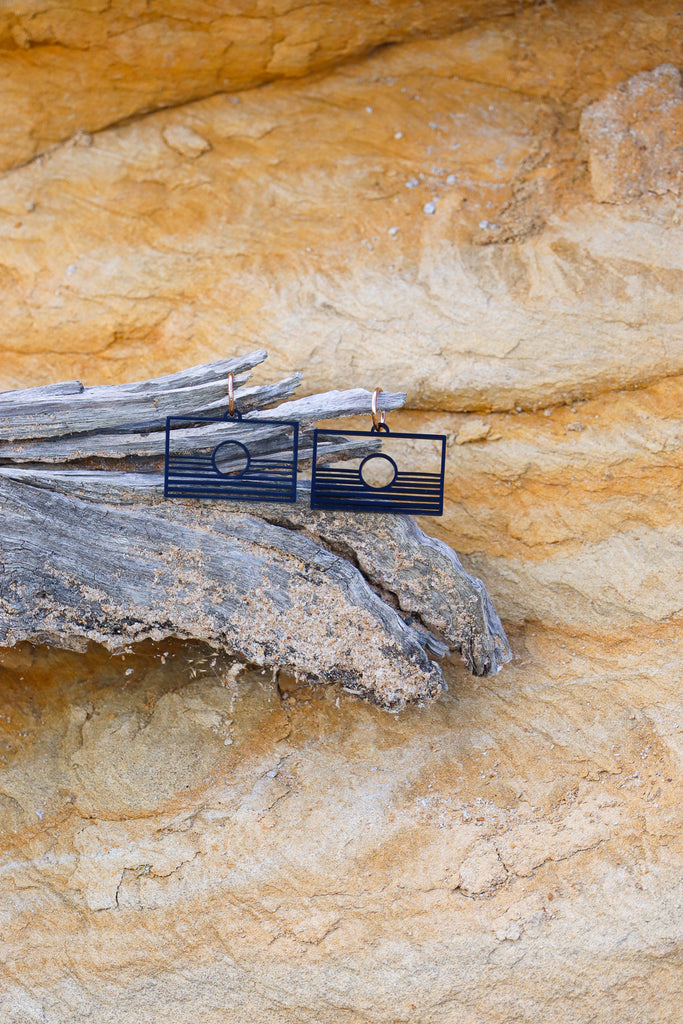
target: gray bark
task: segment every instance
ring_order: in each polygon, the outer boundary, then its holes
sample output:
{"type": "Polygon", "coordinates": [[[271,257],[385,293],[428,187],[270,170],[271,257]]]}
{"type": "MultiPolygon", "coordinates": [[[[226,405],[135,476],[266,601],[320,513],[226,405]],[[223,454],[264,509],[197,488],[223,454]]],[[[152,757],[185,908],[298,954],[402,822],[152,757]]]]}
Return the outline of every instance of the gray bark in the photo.
{"type": "MultiPolygon", "coordinates": [[[[159,640],[169,636],[201,639],[244,660],[322,682],[336,682],[389,708],[435,696],[444,686],[441,670],[432,658],[457,649],[474,674],[491,675],[511,656],[504,632],[481,582],[469,576],[447,545],[425,535],[409,516],[316,512],[307,507],[307,482],[301,480],[297,505],[267,505],[195,500],[164,500],[160,456],[164,448],[164,416],[194,412],[220,416],[227,403],[227,371],[257,364],[261,352],[240,361],[229,360],[148,382],[113,388],[80,389],[73,383],[0,395],[0,646],[25,640],[79,648],[94,640],[115,651],[147,638],[159,640]]],[[[300,466],[311,456],[308,428],[316,421],[369,412],[371,393],[358,389],[283,402],[275,409],[249,412],[249,419],[292,418],[303,424],[300,466]]],[[[290,378],[275,385],[236,389],[237,407],[253,409],[290,393],[297,380],[290,378]]],[[[276,453],[282,435],[264,422],[259,447],[276,453]]],[[[382,393],[379,408],[398,408],[406,396],[382,393]]],[[[330,445],[337,458],[351,454],[352,445],[341,437],[330,445]]],[[[202,446],[213,446],[218,438],[211,425],[203,429],[202,446]]]]}

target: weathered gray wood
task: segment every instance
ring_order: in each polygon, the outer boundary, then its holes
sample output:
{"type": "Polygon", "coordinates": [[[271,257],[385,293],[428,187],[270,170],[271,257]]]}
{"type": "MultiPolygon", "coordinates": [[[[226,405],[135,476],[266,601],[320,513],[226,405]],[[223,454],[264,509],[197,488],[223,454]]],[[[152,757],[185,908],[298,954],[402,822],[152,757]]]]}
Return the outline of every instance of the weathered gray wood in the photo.
{"type": "MultiPolygon", "coordinates": [[[[481,581],[466,574],[454,551],[442,542],[425,534],[411,517],[394,515],[359,516],[353,513],[311,511],[308,507],[308,483],[302,480],[296,506],[251,504],[248,512],[268,522],[304,533],[319,545],[353,561],[369,584],[384,593],[408,623],[441,639],[446,648],[458,651],[475,675],[494,675],[509,658],[510,652],[504,630],[481,581]]],[[[163,505],[163,476],[157,473],[77,472],[8,468],[0,468],[0,480],[13,480],[88,501],[113,505],[156,505],[156,514],[163,515],[168,505],[163,505]]],[[[197,503],[209,528],[215,519],[240,513],[240,504],[205,502],[197,503]]]]}
{"type": "MultiPolygon", "coordinates": [[[[387,707],[434,696],[444,684],[441,670],[429,657],[458,649],[474,674],[495,673],[510,656],[505,634],[481,582],[468,576],[449,547],[425,535],[410,517],[312,512],[307,506],[307,481],[301,480],[299,500],[294,506],[163,499],[163,478],[158,467],[160,430],[116,435],[106,415],[103,433],[87,435],[86,455],[98,455],[102,439],[125,437],[116,453],[144,472],[55,467],[71,437],[6,442],[3,457],[23,461],[28,445],[38,445],[40,465],[0,465],[0,645],[26,640],[78,647],[93,639],[117,650],[143,638],[192,637],[229,650],[243,659],[297,673],[303,678],[339,683],[387,707]],[[139,436],[150,442],[137,458],[139,436]]],[[[300,465],[312,456],[308,428],[318,420],[369,412],[370,393],[359,389],[287,401],[275,409],[252,412],[249,419],[294,418],[303,424],[300,465]]],[[[276,451],[283,438],[263,424],[263,449],[276,451]]],[[[336,459],[352,453],[348,438],[329,443],[336,459]]],[[[381,394],[380,408],[396,408],[405,399],[403,395],[381,394]]],[[[205,429],[202,445],[211,446],[223,437],[205,429]]],[[[183,386],[192,390],[192,370],[183,373],[183,386]]],[[[210,377],[212,371],[201,366],[199,376],[210,377]]]]}
{"type": "Polygon", "coordinates": [[[188,502],[128,508],[92,504],[40,488],[3,480],[0,484],[3,523],[0,562],[3,584],[0,594],[0,645],[29,640],[79,648],[93,640],[116,650],[147,638],[183,637],[205,640],[255,664],[276,666],[301,677],[337,683],[388,706],[435,695],[443,686],[442,673],[425,652],[420,634],[406,625],[396,611],[380,599],[351,563],[324,549],[297,531],[283,528],[246,514],[206,515],[203,509],[188,502]]]}
{"type": "MultiPolygon", "coordinates": [[[[162,455],[165,449],[165,415],[221,415],[228,406],[227,383],[223,381],[221,398],[216,399],[217,387],[213,385],[211,403],[192,407],[187,396],[194,393],[198,400],[197,389],[187,389],[182,404],[171,405],[167,395],[163,406],[170,410],[154,424],[148,424],[144,432],[98,430],[70,437],[45,438],[0,442],[0,460],[57,463],[96,457],[100,458],[147,457],[162,455]]],[[[274,408],[255,410],[254,406],[268,404],[290,395],[300,382],[300,375],[294,375],[271,385],[237,390],[235,394],[236,405],[245,412],[249,421],[274,418],[298,420],[304,426],[325,419],[356,415],[368,411],[369,393],[363,389],[330,392],[285,402],[274,408]]],[[[189,429],[178,427],[172,431],[171,451],[181,451],[191,438],[196,449],[215,447],[224,434],[224,425],[209,424],[189,429]]],[[[263,426],[261,451],[278,451],[277,438],[285,435],[277,427],[263,426]]],[[[378,408],[388,411],[398,408],[406,401],[404,393],[381,393],[378,408]]],[[[238,424],[232,433],[236,440],[240,440],[240,429],[238,424]]],[[[42,422],[36,429],[46,430],[42,422]]]]}
{"type": "Polygon", "coordinates": [[[457,650],[472,673],[482,676],[495,674],[511,657],[509,645],[499,618],[481,580],[467,574],[453,550],[443,542],[424,533],[412,517],[403,515],[375,515],[370,528],[366,517],[347,512],[321,512],[314,514],[300,502],[295,506],[277,506],[270,510],[264,507],[259,513],[269,521],[302,531],[323,546],[353,560],[368,582],[398,609],[404,620],[437,636],[452,650],[457,650]]]}
{"type": "MultiPolygon", "coordinates": [[[[107,424],[101,429],[94,426],[97,420],[90,420],[91,428],[86,432],[71,434],[67,431],[63,437],[40,437],[0,441],[0,459],[32,461],[68,461],[95,456],[117,458],[133,455],[154,455],[164,452],[166,415],[179,416],[196,415],[221,417],[228,408],[227,382],[223,380],[196,388],[185,388],[178,392],[172,392],[157,399],[161,415],[145,423],[132,422],[132,417],[113,432],[107,424]]],[[[301,374],[296,374],[272,384],[255,387],[235,387],[235,404],[246,414],[253,413],[262,406],[290,397],[301,382],[301,374]]],[[[48,429],[42,421],[35,428],[43,433],[48,429]]]]}
{"type": "Polygon", "coordinates": [[[218,361],[150,380],[120,385],[78,386],[80,382],[67,382],[67,386],[58,385],[0,393],[0,439],[9,441],[30,438],[60,437],[69,434],[115,427],[119,430],[127,424],[161,423],[166,416],[205,409],[226,394],[227,374],[232,371],[238,384],[247,379],[243,374],[265,360],[267,353],[261,349],[245,356],[218,361]]]}

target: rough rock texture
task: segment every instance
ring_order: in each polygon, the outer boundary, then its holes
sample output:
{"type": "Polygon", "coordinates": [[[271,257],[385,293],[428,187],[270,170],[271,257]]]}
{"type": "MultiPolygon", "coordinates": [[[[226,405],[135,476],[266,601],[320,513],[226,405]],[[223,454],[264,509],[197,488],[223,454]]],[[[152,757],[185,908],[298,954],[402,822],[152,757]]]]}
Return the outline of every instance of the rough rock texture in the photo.
{"type": "MultiPolygon", "coordinates": [[[[311,391],[360,384],[409,391],[409,403],[424,408],[489,410],[540,406],[664,378],[683,366],[680,307],[682,234],[674,193],[646,195],[625,204],[595,202],[585,160],[594,146],[604,164],[621,145],[623,129],[586,146],[579,133],[580,112],[643,71],[680,58],[680,5],[666,0],[646,7],[591,1],[527,10],[517,18],[487,23],[438,39],[393,46],[322,77],[271,84],[233,96],[220,95],[71,142],[0,179],[0,352],[11,356],[0,369],[6,387],[77,377],[88,382],[141,378],[254,348],[254,338],[269,351],[272,378],[303,368],[311,391]],[[194,142],[190,156],[178,149],[179,130],[194,142]]],[[[662,113],[672,96],[670,75],[652,76],[646,104],[660,110],[657,134],[644,131],[641,142],[662,151],[677,145],[676,124],[662,113]]]]}
{"type": "Polygon", "coordinates": [[[44,0],[24,0],[0,7],[0,79],[3,83],[3,110],[11,112],[0,123],[0,169],[14,166],[38,155],[48,147],[78,133],[91,132],[140,113],[218,93],[232,93],[273,79],[300,77],[381,45],[423,34],[437,34],[490,16],[514,13],[524,0],[372,0],[371,5],[360,0],[306,0],[297,4],[281,0],[186,0],[182,2],[127,0],[71,0],[58,4],[44,0]]]}
{"type": "Polygon", "coordinates": [[[25,648],[4,652],[0,728],[0,955],[2,1024],[309,1022],[313,1024],[673,1024],[680,1019],[683,900],[680,574],[681,242],[676,177],[676,69],[681,65],[680,4],[554,0],[438,38],[401,43],[331,72],[157,113],[62,148],[0,178],[2,374],[6,387],[81,376],[89,383],[149,376],[260,344],[274,352],[269,379],[305,367],[308,387],[364,385],[408,390],[412,412],[390,415],[390,424],[446,430],[450,437],[446,515],[423,526],[446,539],[485,582],[504,618],[516,658],[494,678],[472,679],[457,663],[445,669],[450,690],[433,705],[390,715],[331,688],[317,691],[235,668],[201,649],[168,643],[115,658],[96,647],[83,655],[25,648]]]}
{"type": "Polygon", "coordinates": [[[251,664],[279,668],[311,682],[334,682],[391,709],[436,696],[445,687],[440,668],[430,655],[457,649],[477,675],[495,674],[511,655],[499,620],[480,581],[467,576],[451,549],[423,535],[412,519],[385,515],[373,517],[373,546],[350,514],[315,513],[302,504],[285,513],[262,505],[218,505],[182,500],[170,502],[148,492],[136,497],[121,479],[134,474],[116,474],[123,500],[77,498],[67,473],[53,487],[47,473],[5,475],[0,470],[0,501],[3,511],[0,557],[5,581],[0,597],[0,643],[9,646],[25,639],[83,651],[93,639],[116,652],[144,639],[190,638],[203,640],[251,664]]]}
{"type": "Polygon", "coordinates": [[[680,751],[675,632],[661,633],[655,685],[646,685],[641,639],[625,641],[617,655],[610,643],[536,630],[517,635],[517,663],[491,680],[473,684],[453,667],[450,694],[436,705],[393,716],[330,690],[281,695],[271,678],[249,673],[236,679],[199,652],[170,646],[116,659],[94,648],[88,658],[22,650],[5,654],[2,785],[3,845],[2,900],[3,1020],[14,1022],[156,1022],[360,1022],[601,1021],[674,1023],[680,1004],[680,751]]]}
{"type": "MultiPolygon", "coordinates": [[[[487,416],[487,437],[449,447],[449,466],[444,518],[422,524],[457,547],[468,568],[485,579],[503,619],[538,621],[572,632],[626,636],[668,624],[683,611],[683,547],[680,535],[681,484],[683,465],[681,417],[683,382],[679,376],[636,391],[615,391],[600,398],[532,413],[487,416]]],[[[409,429],[440,429],[456,439],[471,420],[468,416],[414,414],[400,419],[409,429]]]]}
{"type": "Polygon", "coordinates": [[[679,196],[683,183],[683,84],[681,71],[671,65],[663,65],[651,72],[644,72],[635,76],[601,101],[586,108],[581,118],[581,131],[589,146],[591,184],[595,197],[601,202],[618,202],[648,194],[661,195],[671,191],[679,196]]]}

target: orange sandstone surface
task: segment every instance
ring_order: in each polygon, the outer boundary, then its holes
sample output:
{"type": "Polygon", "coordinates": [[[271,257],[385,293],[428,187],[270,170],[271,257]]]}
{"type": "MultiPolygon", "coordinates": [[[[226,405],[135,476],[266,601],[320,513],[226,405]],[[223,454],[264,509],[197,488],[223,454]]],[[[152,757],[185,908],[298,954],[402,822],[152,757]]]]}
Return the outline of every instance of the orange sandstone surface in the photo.
{"type": "Polygon", "coordinates": [[[5,168],[21,164],[77,133],[97,131],[125,119],[141,116],[155,109],[175,106],[214,94],[237,92],[271,80],[302,77],[381,46],[422,35],[438,35],[494,16],[514,13],[530,0],[419,0],[372,0],[371,4],[356,0],[305,0],[299,4],[282,0],[185,0],[181,3],[155,0],[89,0],[57,4],[40,0],[25,0],[0,8],[0,73],[7,112],[0,126],[0,167],[5,168]]]}

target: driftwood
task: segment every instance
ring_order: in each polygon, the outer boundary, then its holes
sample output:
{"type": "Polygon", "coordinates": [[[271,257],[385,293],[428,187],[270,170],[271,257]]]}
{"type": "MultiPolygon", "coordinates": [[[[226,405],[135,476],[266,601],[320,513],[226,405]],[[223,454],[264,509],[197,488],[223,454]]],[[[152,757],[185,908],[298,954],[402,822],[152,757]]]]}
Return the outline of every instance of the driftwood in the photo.
{"type": "MultiPolygon", "coordinates": [[[[370,411],[370,393],[361,388],[286,401],[300,380],[298,375],[264,387],[247,386],[246,372],[266,357],[260,351],[239,360],[225,360],[148,382],[88,389],[75,382],[0,395],[0,646],[26,640],[79,649],[94,640],[115,651],[147,638],[199,638],[244,660],[298,674],[303,679],[338,683],[387,707],[434,696],[444,687],[441,669],[433,659],[457,649],[473,673],[488,676],[511,657],[503,629],[481,582],[469,576],[447,545],[425,535],[409,516],[314,512],[307,507],[307,480],[300,480],[296,506],[163,499],[163,457],[166,415],[191,413],[221,415],[227,406],[227,372],[235,373],[237,402],[250,421],[273,417],[297,419],[302,425],[299,468],[310,464],[312,423],[370,411]],[[263,405],[282,402],[265,412],[263,405]]],[[[283,436],[265,423],[258,442],[262,451],[277,452],[283,436]]],[[[357,454],[358,448],[341,436],[328,444],[327,457],[357,454]]],[[[398,409],[406,396],[382,392],[379,408],[398,409]]],[[[210,424],[201,445],[216,444],[210,424]]]]}

